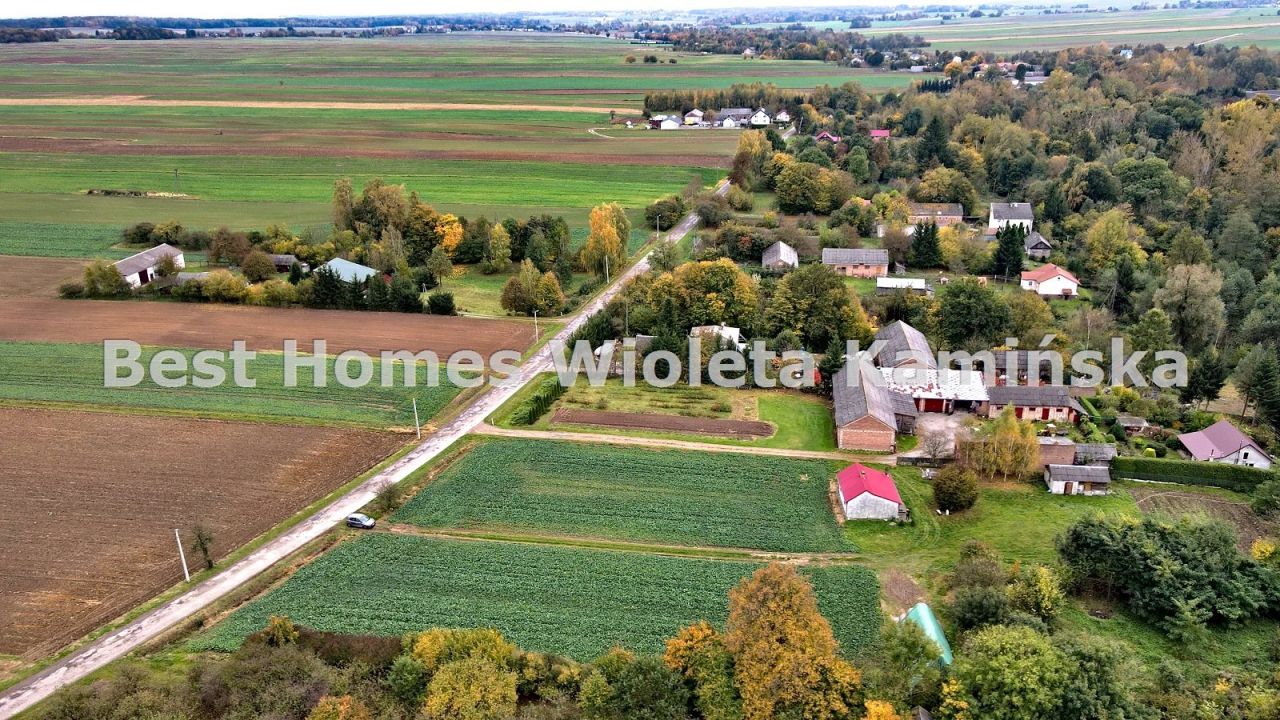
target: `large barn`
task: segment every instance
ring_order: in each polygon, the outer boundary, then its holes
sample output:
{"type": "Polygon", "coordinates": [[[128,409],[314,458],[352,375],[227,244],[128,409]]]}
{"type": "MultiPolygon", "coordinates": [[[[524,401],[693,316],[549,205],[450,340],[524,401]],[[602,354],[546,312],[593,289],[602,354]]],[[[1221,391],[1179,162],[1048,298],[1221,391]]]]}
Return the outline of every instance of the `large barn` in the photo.
{"type": "Polygon", "coordinates": [[[842,449],[853,449],[893,453],[896,449],[896,436],[898,432],[913,433],[917,413],[912,398],[885,387],[881,372],[863,357],[848,362],[834,377],[832,383],[837,446],[842,449]],[[859,373],[856,378],[850,373],[859,373]]]}
{"type": "Polygon", "coordinates": [[[180,270],[185,267],[184,254],[177,248],[164,243],[118,261],[113,264],[126,283],[133,288],[139,288],[153,281],[159,274],[160,265],[167,258],[173,258],[174,269],[180,270]]]}

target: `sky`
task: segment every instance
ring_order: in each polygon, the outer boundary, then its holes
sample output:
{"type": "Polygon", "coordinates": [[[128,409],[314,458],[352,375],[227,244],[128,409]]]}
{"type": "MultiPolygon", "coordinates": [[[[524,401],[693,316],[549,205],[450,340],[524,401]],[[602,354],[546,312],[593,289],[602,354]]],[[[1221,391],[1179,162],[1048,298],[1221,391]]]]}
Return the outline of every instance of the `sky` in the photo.
{"type": "MultiPolygon", "coordinates": [[[[108,15],[219,18],[260,17],[408,15],[522,11],[531,12],[570,11],[594,14],[617,10],[644,9],[633,0],[469,0],[463,3],[442,2],[438,0],[366,0],[355,4],[347,0],[197,0],[176,4],[169,0],[45,0],[0,10],[0,16],[13,17],[99,16],[108,15]]],[[[853,0],[825,2],[817,0],[683,0],[679,6],[685,8],[794,7],[877,5],[881,7],[891,4],[885,0],[860,2],[853,0]]],[[[677,6],[666,5],[668,10],[677,6]]]]}

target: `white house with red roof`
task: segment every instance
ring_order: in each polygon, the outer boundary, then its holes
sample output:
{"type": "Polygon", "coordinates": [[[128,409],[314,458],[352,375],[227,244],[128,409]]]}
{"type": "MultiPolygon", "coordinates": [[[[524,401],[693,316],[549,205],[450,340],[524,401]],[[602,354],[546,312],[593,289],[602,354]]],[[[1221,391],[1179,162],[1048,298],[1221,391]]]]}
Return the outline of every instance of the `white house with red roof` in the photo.
{"type": "Polygon", "coordinates": [[[1272,468],[1272,458],[1251,438],[1228,421],[1224,419],[1200,431],[1178,435],[1180,441],[1195,459],[1199,461],[1225,463],[1265,469],[1272,468]]]}
{"type": "Polygon", "coordinates": [[[1073,297],[1077,295],[1079,290],[1079,281],[1072,273],[1051,263],[1021,273],[1021,289],[1034,291],[1043,297],[1073,297]]]}
{"type": "Polygon", "coordinates": [[[846,519],[871,519],[894,520],[905,515],[906,510],[892,477],[886,473],[870,468],[859,463],[854,463],[837,473],[837,487],[840,504],[846,519]]]}

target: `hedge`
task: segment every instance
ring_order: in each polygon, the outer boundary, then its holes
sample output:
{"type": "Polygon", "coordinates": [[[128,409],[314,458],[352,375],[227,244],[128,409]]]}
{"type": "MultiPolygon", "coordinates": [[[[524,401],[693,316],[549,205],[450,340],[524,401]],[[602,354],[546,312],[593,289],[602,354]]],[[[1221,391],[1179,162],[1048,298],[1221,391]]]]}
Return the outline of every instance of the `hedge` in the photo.
{"type": "Polygon", "coordinates": [[[514,408],[509,417],[508,422],[513,425],[531,425],[550,409],[551,405],[568,389],[560,383],[558,376],[553,375],[546,378],[524,399],[514,408]]]}
{"type": "Polygon", "coordinates": [[[1245,493],[1251,492],[1261,483],[1273,478],[1273,474],[1267,471],[1249,467],[1221,463],[1125,456],[1113,458],[1112,463],[1112,473],[1117,477],[1141,480],[1171,482],[1192,485],[1214,486],[1245,493]]]}

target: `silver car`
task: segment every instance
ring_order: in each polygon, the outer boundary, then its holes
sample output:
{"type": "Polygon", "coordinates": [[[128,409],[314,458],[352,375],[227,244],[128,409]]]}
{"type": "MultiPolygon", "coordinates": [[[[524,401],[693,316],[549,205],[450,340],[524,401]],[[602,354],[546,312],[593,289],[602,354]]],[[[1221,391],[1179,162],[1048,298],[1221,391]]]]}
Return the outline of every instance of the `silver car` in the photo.
{"type": "Polygon", "coordinates": [[[350,514],[346,519],[346,523],[348,527],[363,529],[371,529],[375,527],[376,521],[372,518],[362,513],[350,514]]]}

